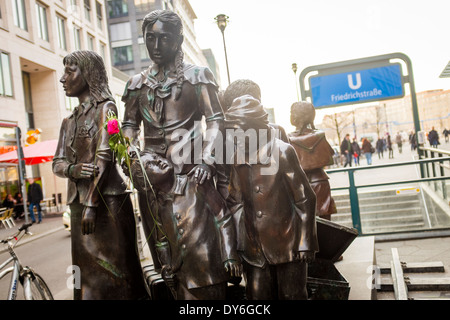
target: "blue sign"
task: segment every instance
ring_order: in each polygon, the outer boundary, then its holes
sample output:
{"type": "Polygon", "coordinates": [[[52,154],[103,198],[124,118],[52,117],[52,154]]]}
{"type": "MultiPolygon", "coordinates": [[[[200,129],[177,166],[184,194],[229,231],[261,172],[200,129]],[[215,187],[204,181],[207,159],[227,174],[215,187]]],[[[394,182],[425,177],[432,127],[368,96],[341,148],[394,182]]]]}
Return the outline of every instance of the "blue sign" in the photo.
{"type": "Polygon", "coordinates": [[[404,96],[401,66],[398,63],[369,69],[334,74],[313,76],[309,78],[312,101],[313,105],[317,108],[358,103],[397,98],[404,96]]]}

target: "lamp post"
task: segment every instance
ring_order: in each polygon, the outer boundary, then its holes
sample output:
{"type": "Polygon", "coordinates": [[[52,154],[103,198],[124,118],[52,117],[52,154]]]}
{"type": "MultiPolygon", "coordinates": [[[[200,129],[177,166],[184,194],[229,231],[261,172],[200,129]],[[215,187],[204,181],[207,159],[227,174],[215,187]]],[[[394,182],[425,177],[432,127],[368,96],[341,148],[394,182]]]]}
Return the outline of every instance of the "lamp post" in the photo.
{"type": "Polygon", "coordinates": [[[224,47],[225,56],[227,71],[228,80],[228,84],[230,84],[230,79],[228,62],[227,55],[225,40],[224,31],[227,25],[228,19],[229,17],[223,14],[220,14],[215,17],[215,21],[216,20],[218,26],[221,31],[223,37],[223,41],[224,47]]]}
{"type": "Polygon", "coordinates": [[[296,75],[297,69],[297,65],[296,63],[292,63],[292,69],[294,73],[295,77],[296,89],[297,96],[297,100],[300,101],[299,96],[298,89],[298,85],[296,75]]]}

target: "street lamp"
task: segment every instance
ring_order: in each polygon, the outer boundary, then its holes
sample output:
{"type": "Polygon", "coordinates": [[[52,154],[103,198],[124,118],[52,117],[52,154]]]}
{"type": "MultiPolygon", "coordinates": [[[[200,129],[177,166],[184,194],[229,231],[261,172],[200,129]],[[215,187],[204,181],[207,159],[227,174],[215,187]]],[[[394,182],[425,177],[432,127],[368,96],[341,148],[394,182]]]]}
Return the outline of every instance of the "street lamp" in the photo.
{"type": "Polygon", "coordinates": [[[230,84],[230,79],[228,63],[226,47],[225,40],[224,31],[227,25],[228,19],[229,17],[223,14],[220,14],[215,17],[215,21],[216,20],[218,26],[222,33],[223,39],[224,48],[225,56],[227,71],[228,80],[228,84],[230,84]]]}
{"type": "Polygon", "coordinates": [[[297,69],[297,65],[296,63],[292,63],[292,69],[294,73],[295,77],[296,89],[297,96],[297,100],[300,101],[299,96],[298,89],[298,85],[296,75],[297,69]]]}

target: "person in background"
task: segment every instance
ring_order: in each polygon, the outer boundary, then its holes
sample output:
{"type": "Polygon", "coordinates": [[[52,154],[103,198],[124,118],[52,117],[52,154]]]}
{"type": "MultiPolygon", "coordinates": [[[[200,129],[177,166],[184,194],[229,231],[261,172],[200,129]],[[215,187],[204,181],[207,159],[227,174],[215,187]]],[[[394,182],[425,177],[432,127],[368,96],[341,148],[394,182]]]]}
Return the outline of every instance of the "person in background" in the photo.
{"type": "Polygon", "coordinates": [[[14,198],[13,198],[11,194],[7,194],[7,195],[3,201],[2,204],[4,208],[8,208],[9,209],[14,208],[16,202],[14,198]]]}
{"type": "Polygon", "coordinates": [[[36,207],[38,215],[38,223],[42,223],[42,215],[40,203],[43,199],[43,195],[41,186],[32,178],[28,180],[30,184],[29,184],[27,192],[28,198],[30,216],[32,221],[32,223],[36,223],[36,219],[34,213],[34,207],[36,207]]]}
{"type": "Polygon", "coordinates": [[[449,141],[450,130],[449,130],[445,128],[443,132],[445,138],[445,142],[448,143],[449,141]]]}
{"type": "Polygon", "coordinates": [[[439,136],[433,125],[431,132],[430,130],[429,134],[428,132],[428,139],[431,146],[432,147],[437,148],[440,143],[439,140],[439,136]]]}
{"type": "Polygon", "coordinates": [[[412,152],[413,151],[417,148],[416,133],[413,131],[412,130],[409,136],[409,140],[411,148],[412,152]]]}
{"type": "Polygon", "coordinates": [[[384,158],[384,143],[382,138],[380,137],[379,137],[376,143],[376,149],[378,156],[379,159],[384,158]]]}
{"type": "Polygon", "coordinates": [[[371,165],[372,163],[372,154],[374,150],[373,146],[367,138],[363,138],[362,143],[362,151],[367,161],[367,165],[371,165]]]}
{"type": "Polygon", "coordinates": [[[345,137],[340,146],[340,150],[342,155],[344,155],[346,160],[345,161],[344,166],[345,168],[348,164],[351,168],[352,164],[352,146],[350,140],[350,134],[347,133],[345,137]]]}
{"type": "Polygon", "coordinates": [[[23,198],[21,193],[20,192],[16,192],[14,199],[16,200],[15,209],[15,218],[17,219],[19,219],[23,218],[24,211],[23,202],[23,198]]]}
{"type": "Polygon", "coordinates": [[[389,150],[389,159],[394,158],[392,144],[391,137],[389,133],[388,132],[386,142],[388,150],[389,150]]]}
{"type": "Polygon", "coordinates": [[[361,149],[357,141],[356,142],[356,138],[353,138],[352,147],[352,153],[355,164],[355,166],[360,164],[360,161],[361,149]]]}
{"type": "Polygon", "coordinates": [[[402,137],[400,133],[401,132],[398,132],[395,139],[397,139],[394,141],[396,141],[398,148],[399,153],[401,154],[402,152],[402,137]]]}

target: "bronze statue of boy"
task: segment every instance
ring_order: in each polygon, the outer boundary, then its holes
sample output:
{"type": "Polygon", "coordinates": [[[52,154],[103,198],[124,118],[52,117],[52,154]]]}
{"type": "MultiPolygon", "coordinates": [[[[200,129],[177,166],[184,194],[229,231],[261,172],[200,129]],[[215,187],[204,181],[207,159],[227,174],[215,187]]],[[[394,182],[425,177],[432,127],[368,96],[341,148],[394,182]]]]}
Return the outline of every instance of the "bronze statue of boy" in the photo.
{"type": "MultiPolygon", "coordinates": [[[[259,135],[256,148],[252,147],[249,140],[245,145],[245,161],[239,161],[237,156],[231,170],[230,181],[230,194],[227,202],[232,213],[238,219],[238,251],[242,257],[246,284],[246,294],[248,299],[307,299],[307,264],[313,261],[318,248],[316,229],[315,210],[316,200],[315,195],[300,165],[294,149],[291,145],[275,137],[268,122],[268,116],[259,100],[249,95],[235,98],[226,113],[226,128],[246,131],[266,132],[268,138],[264,139],[259,135]],[[261,151],[265,152],[270,161],[251,163],[251,148],[261,156],[261,151]],[[276,170],[266,170],[277,161],[276,170]]],[[[237,143],[235,148],[241,147],[237,143]]]]}

